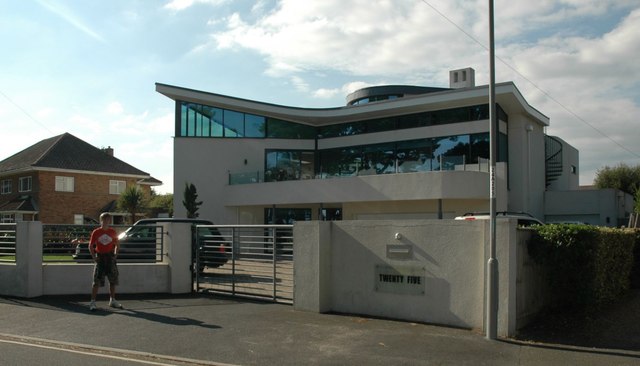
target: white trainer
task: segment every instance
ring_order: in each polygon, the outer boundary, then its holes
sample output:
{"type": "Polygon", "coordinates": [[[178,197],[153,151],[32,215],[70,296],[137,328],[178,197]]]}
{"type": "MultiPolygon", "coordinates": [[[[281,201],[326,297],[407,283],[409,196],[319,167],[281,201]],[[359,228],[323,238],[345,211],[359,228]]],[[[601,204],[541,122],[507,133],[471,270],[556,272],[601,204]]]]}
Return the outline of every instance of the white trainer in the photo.
{"type": "Polygon", "coordinates": [[[97,307],[95,301],[92,300],[90,303],[89,308],[89,310],[93,312],[94,311],[98,308],[97,307]]]}
{"type": "Polygon", "coordinates": [[[113,308],[115,308],[122,309],[123,307],[117,300],[113,299],[111,299],[109,303],[109,306],[113,308]]]}

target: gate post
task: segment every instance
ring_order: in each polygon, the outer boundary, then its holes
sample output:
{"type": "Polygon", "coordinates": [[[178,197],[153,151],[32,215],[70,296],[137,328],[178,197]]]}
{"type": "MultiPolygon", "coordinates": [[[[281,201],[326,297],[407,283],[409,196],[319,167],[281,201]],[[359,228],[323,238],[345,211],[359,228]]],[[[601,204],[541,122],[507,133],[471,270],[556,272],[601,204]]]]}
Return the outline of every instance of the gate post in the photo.
{"type": "Polygon", "coordinates": [[[170,268],[169,275],[169,290],[171,294],[190,293],[193,287],[191,269],[191,253],[192,231],[190,223],[163,223],[163,238],[167,253],[166,257],[170,268]]]}
{"type": "Polygon", "coordinates": [[[331,310],[331,236],[332,221],[299,221],[294,225],[293,234],[295,245],[294,276],[294,288],[293,305],[296,310],[319,312],[326,312],[331,310]]]}

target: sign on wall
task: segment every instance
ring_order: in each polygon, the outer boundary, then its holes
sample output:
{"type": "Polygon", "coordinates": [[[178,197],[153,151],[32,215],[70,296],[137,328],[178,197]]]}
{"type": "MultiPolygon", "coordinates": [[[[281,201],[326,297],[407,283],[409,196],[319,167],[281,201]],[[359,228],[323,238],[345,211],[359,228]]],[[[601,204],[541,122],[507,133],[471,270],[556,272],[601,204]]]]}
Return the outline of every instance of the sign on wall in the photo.
{"type": "Polygon", "coordinates": [[[374,283],[376,292],[410,295],[425,295],[425,271],[424,267],[406,266],[375,265],[375,278],[374,283]]]}

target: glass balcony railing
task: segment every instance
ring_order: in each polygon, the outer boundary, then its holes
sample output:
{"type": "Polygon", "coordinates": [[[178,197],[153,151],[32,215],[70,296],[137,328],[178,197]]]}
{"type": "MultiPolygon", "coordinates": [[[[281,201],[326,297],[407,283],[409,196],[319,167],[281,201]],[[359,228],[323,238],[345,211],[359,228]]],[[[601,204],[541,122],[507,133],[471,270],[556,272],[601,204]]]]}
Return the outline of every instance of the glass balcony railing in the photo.
{"type": "MultiPolygon", "coordinates": [[[[270,181],[284,181],[314,179],[324,179],[385,174],[400,174],[426,172],[447,171],[472,171],[489,172],[489,159],[483,158],[478,158],[476,163],[466,163],[464,154],[459,156],[442,156],[432,159],[427,159],[423,161],[401,161],[397,160],[384,166],[365,167],[361,161],[355,161],[349,164],[342,164],[337,171],[329,172],[320,171],[315,176],[310,178],[306,174],[304,179],[292,179],[291,176],[303,176],[288,174],[286,179],[279,179],[271,177],[270,181]]],[[[229,185],[233,185],[257,183],[265,182],[264,171],[245,172],[229,173],[229,185]]]]}

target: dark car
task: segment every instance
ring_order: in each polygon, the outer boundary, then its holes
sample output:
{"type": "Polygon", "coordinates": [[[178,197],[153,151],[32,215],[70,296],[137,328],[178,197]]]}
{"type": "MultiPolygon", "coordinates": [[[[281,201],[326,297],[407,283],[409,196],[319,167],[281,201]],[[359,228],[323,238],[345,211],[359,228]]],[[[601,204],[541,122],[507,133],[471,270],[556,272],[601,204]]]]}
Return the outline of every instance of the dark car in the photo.
{"type": "MultiPolygon", "coordinates": [[[[120,248],[118,257],[123,260],[150,261],[156,261],[158,246],[162,239],[162,223],[172,222],[177,223],[192,223],[192,258],[195,262],[196,245],[200,243],[199,249],[200,253],[200,272],[206,267],[217,268],[227,263],[231,249],[218,230],[207,226],[214,225],[211,221],[199,219],[181,218],[154,218],[150,219],[141,219],[124,232],[119,235],[120,248]]],[[[73,256],[76,260],[90,259],[87,243],[79,243],[73,256]]]]}

